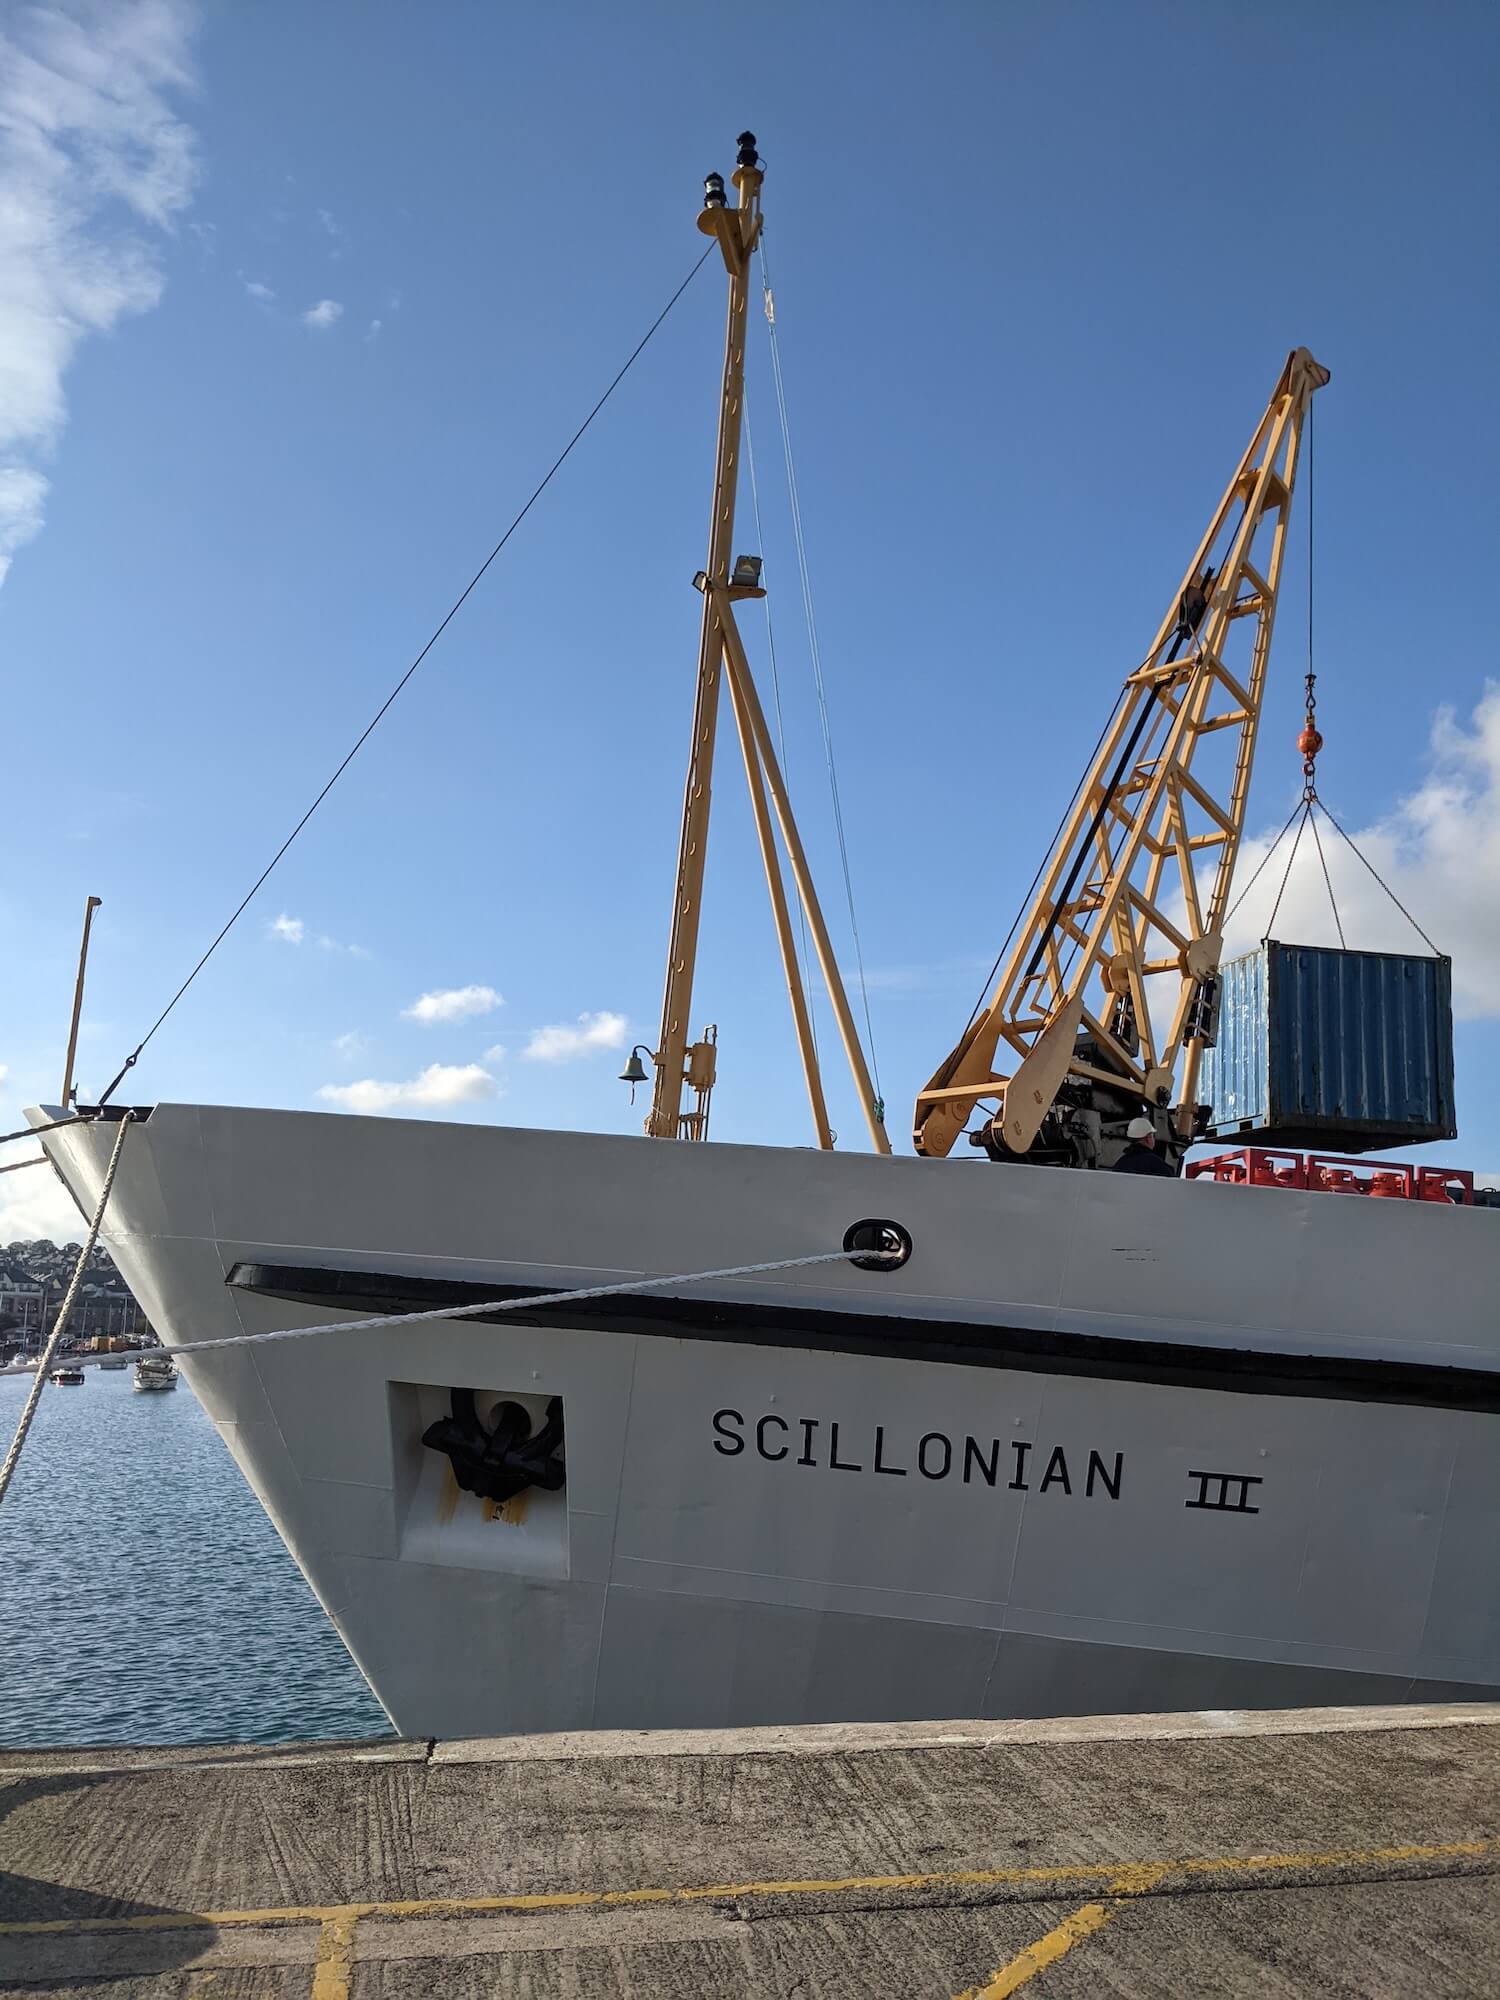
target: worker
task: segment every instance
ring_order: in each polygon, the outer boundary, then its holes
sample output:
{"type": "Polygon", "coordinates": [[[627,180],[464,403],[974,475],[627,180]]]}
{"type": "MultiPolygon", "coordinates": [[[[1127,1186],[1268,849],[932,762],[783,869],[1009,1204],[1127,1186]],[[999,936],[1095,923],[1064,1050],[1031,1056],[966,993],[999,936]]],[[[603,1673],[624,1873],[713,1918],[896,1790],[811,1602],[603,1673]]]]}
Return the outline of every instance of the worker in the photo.
{"type": "Polygon", "coordinates": [[[1156,1135],[1151,1119],[1139,1115],[1128,1124],[1125,1134],[1129,1143],[1114,1165],[1113,1171],[1140,1175],[1176,1178],[1174,1168],[1156,1151],[1156,1135]]]}

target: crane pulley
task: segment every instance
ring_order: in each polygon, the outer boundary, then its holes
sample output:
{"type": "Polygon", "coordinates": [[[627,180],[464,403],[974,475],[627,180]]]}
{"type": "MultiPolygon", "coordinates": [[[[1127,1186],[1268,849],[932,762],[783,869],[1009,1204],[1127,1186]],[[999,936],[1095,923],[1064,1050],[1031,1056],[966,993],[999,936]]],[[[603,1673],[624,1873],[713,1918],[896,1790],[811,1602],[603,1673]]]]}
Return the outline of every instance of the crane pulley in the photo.
{"type": "Polygon", "coordinates": [[[1127,677],[1117,706],[1015,930],[998,985],[916,1101],[913,1138],[919,1154],[946,1156],[981,1104],[997,1107],[973,1138],[995,1157],[1084,1166],[1112,1165],[1131,1118],[1149,1115],[1167,1156],[1177,1159],[1202,1123],[1195,1097],[1201,1053],[1214,1037],[1223,924],[1242,832],[1299,453],[1311,397],[1331,376],[1304,347],[1293,351],[1143,663],[1127,677]]]}

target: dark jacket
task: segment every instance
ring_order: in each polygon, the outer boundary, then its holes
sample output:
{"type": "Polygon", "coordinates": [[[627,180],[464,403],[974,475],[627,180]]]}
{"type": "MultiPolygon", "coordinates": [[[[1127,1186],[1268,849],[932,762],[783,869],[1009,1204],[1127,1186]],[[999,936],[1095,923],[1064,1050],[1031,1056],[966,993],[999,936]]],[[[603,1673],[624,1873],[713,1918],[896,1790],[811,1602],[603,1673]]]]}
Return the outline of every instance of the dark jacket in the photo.
{"type": "Polygon", "coordinates": [[[1175,1170],[1159,1152],[1139,1142],[1131,1142],[1115,1164],[1112,1171],[1139,1175],[1176,1178],[1175,1170]]]}

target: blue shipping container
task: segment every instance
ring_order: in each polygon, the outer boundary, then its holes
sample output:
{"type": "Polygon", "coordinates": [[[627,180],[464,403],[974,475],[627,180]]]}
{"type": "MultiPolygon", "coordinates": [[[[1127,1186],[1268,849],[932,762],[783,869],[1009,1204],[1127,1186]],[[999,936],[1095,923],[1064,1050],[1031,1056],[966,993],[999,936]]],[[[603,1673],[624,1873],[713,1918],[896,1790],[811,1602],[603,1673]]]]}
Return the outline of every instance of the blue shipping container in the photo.
{"type": "Polygon", "coordinates": [[[1217,1046],[1205,1052],[1198,1095],[1213,1106],[1208,1133],[1216,1139],[1362,1153],[1456,1136],[1450,959],[1282,945],[1269,939],[1259,950],[1222,966],[1217,1046]]]}

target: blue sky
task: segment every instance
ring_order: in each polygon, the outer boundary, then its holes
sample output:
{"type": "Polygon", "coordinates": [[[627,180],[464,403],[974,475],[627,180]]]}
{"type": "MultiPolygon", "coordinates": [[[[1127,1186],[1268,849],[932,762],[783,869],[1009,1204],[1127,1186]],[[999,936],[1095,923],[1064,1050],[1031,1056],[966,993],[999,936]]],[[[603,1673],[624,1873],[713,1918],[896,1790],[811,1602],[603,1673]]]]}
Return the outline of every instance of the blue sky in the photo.
{"type": "MultiPolygon", "coordinates": [[[[753,16],[680,6],[110,4],[10,9],[0,97],[11,186],[0,349],[0,547],[14,546],[0,607],[8,669],[4,921],[10,970],[0,1031],[4,1111],[56,1091],[83,896],[101,894],[81,1073],[97,1089],[148,1025],[698,254],[698,192],[746,123],[760,136],[781,350],[884,1093],[899,1144],[912,1095],[954,1042],[1122,677],[1141,656],[1291,345],[1306,342],[1334,372],[1317,414],[1317,637],[1324,792],[1456,964],[1462,1159],[1493,1169],[1500,994],[1500,672],[1484,586],[1496,544],[1495,11],[1477,6],[766,5],[753,16]]],[[[389,717],[141,1062],[134,1096],[328,1107],[322,1092],[482,1070],[493,1089],[428,1114],[636,1130],[612,1039],[654,1040],[690,709],[722,325],[722,276],[711,262],[389,717]]],[[[717,1137],[805,1144],[808,1122],[732,731],[718,781],[696,1015],[721,1029],[717,1137]]],[[[835,931],[847,936],[761,323],[754,322],[749,387],[793,786],[835,931]]],[[[1250,812],[1255,830],[1277,827],[1295,799],[1307,580],[1297,522],[1250,812]]],[[[1351,942],[1402,942],[1351,878],[1351,942]]],[[[862,1144],[850,1090],[829,1063],[835,1126],[862,1144]]],[[[1295,920],[1309,942],[1332,941],[1309,887],[1295,920]]],[[[0,1239],[41,1218],[17,1190],[0,1239]]],[[[764,630],[745,624],[764,681],[764,630]]]]}

